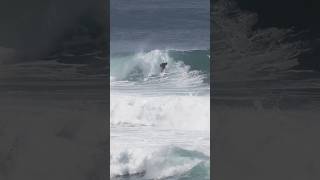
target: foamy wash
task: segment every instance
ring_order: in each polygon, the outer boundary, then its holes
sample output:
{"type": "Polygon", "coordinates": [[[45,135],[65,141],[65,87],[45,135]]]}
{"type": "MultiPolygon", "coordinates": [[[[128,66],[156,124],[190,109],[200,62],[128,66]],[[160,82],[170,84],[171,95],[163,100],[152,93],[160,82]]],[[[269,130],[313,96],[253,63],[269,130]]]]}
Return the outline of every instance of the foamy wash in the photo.
{"type": "Polygon", "coordinates": [[[189,0],[138,0],[134,1],[124,0],[111,0],[111,59],[110,66],[111,103],[110,107],[111,117],[111,144],[110,165],[111,179],[131,180],[162,179],[179,180],[177,179],[203,180],[210,179],[210,165],[209,161],[210,147],[210,109],[209,86],[209,0],[201,0],[196,2],[189,0]],[[167,63],[166,68],[161,73],[160,63],[167,63]]]}
{"type": "Polygon", "coordinates": [[[208,51],[172,52],[168,51],[154,50],[152,51],[143,53],[119,55],[111,58],[111,178],[116,179],[195,179],[195,177],[202,179],[209,179],[209,170],[210,138],[209,133],[210,121],[210,109],[209,90],[207,65],[209,62],[208,51]],[[187,58],[192,56],[198,57],[198,67],[201,69],[196,69],[186,63],[182,58],[187,58]],[[162,74],[159,65],[162,62],[168,62],[168,66],[162,74]],[[180,60],[173,58],[177,56],[180,60]]]}

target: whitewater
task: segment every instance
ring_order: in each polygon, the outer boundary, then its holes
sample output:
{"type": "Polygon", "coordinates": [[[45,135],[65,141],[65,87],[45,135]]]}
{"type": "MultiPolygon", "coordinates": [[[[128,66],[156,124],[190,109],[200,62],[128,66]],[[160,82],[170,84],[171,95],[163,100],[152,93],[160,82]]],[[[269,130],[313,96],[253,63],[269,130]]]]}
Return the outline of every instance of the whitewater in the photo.
{"type": "Polygon", "coordinates": [[[210,159],[210,109],[209,86],[209,50],[191,50],[187,51],[167,50],[155,50],[136,53],[119,53],[111,56],[110,103],[111,120],[110,143],[111,147],[110,158],[110,179],[198,179],[202,180],[209,179],[210,159]],[[160,72],[160,65],[163,61],[168,63],[164,72],[160,72]]]}

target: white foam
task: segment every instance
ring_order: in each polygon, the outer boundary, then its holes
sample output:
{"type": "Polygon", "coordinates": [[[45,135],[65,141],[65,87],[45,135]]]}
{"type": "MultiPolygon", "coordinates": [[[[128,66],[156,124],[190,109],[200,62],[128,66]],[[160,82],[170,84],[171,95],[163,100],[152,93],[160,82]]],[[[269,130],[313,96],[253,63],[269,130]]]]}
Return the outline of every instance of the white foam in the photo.
{"type": "Polygon", "coordinates": [[[110,164],[111,178],[119,176],[135,176],[142,179],[159,179],[163,178],[174,177],[185,174],[200,163],[207,162],[210,152],[210,110],[209,85],[203,82],[204,76],[198,71],[190,71],[190,67],[181,61],[175,61],[170,58],[167,51],[154,50],[146,53],[140,53],[130,56],[113,59],[111,61],[110,115],[111,135],[110,141],[111,145],[110,164]],[[161,74],[159,64],[162,62],[168,62],[165,74],[161,74]]]}
{"type": "Polygon", "coordinates": [[[163,127],[173,129],[196,130],[209,130],[210,124],[210,98],[206,96],[173,96],[175,95],[157,97],[135,96],[114,95],[110,94],[111,102],[110,106],[111,110],[111,126],[119,126],[123,125],[136,126],[142,125],[147,126],[152,126],[163,127]]]}
{"type": "Polygon", "coordinates": [[[160,179],[174,176],[178,176],[183,174],[189,171],[198,164],[202,162],[208,162],[209,160],[208,156],[196,151],[188,150],[172,146],[164,146],[158,149],[153,149],[149,147],[141,148],[125,148],[122,146],[117,146],[116,144],[112,144],[112,152],[110,162],[112,165],[110,170],[111,178],[118,176],[138,175],[143,176],[144,179],[160,179]]]}

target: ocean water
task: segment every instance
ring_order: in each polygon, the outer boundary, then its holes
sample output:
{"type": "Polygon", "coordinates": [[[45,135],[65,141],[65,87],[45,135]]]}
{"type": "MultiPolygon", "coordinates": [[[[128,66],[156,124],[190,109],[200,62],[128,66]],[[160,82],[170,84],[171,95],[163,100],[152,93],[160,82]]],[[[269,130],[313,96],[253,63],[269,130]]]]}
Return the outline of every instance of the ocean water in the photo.
{"type": "Polygon", "coordinates": [[[136,179],[197,179],[201,180],[210,179],[210,126],[209,69],[210,65],[209,50],[209,1],[203,0],[197,2],[176,0],[171,1],[161,0],[148,1],[144,0],[133,1],[123,0],[112,0],[111,5],[111,35],[110,98],[111,126],[110,172],[111,179],[131,180],[136,179]],[[168,63],[164,72],[160,72],[160,65],[163,61],[168,63]]]}

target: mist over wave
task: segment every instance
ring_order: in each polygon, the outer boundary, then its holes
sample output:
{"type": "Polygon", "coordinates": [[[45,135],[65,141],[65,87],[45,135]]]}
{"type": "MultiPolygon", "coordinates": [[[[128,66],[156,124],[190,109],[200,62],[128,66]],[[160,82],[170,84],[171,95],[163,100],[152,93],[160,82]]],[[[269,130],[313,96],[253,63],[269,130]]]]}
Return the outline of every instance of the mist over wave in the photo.
{"type": "Polygon", "coordinates": [[[301,32],[293,28],[266,27],[262,28],[256,26],[259,21],[259,16],[254,12],[249,12],[239,8],[236,2],[232,0],[218,0],[214,6],[213,27],[213,43],[214,51],[212,51],[213,57],[213,75],[215,87],[215,103],[221,105],[233,107],[246,106],[257,106],[257,108],[279,108],[279,106],[289,108],[300,107],[302,104],[308,106],[309,102],[313,102],[311,96],[316,96],[314,92],[320,87],[319,78],[320,73],[313,69],[303,68],[303,64],[310,60],[307,55],[315,50],[306,37],[306,32],[301,32]],[[300,103],[291,103],[296,101],[300,103]]]}
{"type": "MultiPolygon", "coordinates": [[[[306,147],[312,147],[317,140],[313,137],[319,132],[315,127],[319,127],[317,121],[319,102],[319,72],[297,68],[301,62],[308,61],[302,55],[312,50],[304,38],[304,34],[293,29],[287,29],[276,27],[260,28],[255,25],[259,22],[263,22],[256,13],[242,10],[233,1],[225,0],[218,0],[215,4],[213,19],[213,40],[213,73],[214,83],[213,110],[215,150],[217,167],[221,165],[214,175],[216,179],[224,178],[229,179],[246,174],[250,174],[254,171],[259,173],[251,179],[259,179],[259,175],[273,179],[275,174],[279,175],[279,169],[286,167],[298,174],[303,174],[304,162],[313,160],[318,151],[312,151],[310,156],[304,156],[299,158],[298,154],[304,154],[306,147]],[[294,159],[294,163],[290,161],[287,159],[294,159]],[[236,173],[227,173],[232,171],[236,173]]],[[[288,173],[282,173],[284,180],[288,173]]]]}
{"type": "Polygon", "coordinates": [[[310,50],[306,42],[302,37],[304,33],[295,31],[293,28],[287,29],[272,27],[261,29],[255,27],[259,19],[257,13],[245,11],[239,8],[235,2],[230,0],[220,0],[215,3],[214,10],[215,14],[213,17],[213,34],[214,40],[213,44],[214,48],[213,55],[213,59],[219,59],[216,61],[214,60],[213,66],[215,74],[215,81],[231,81],[278,79],[289,75],[299,62],[300,55],[310,50]]]}

